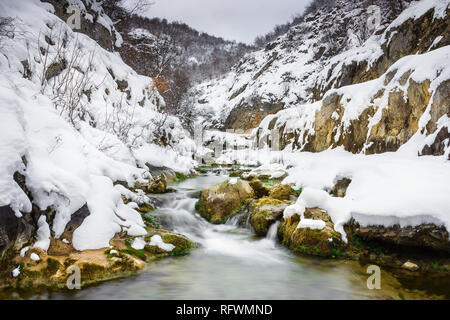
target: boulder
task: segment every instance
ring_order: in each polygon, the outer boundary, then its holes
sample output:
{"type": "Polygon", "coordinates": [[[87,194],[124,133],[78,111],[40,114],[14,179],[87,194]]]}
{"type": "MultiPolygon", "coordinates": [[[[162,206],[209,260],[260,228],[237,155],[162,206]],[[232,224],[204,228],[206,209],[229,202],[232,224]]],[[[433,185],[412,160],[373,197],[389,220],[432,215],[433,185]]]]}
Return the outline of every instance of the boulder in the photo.
{"type": "Polygon", "coordinates": [[[150,181],[146,183],[136,183],[135,188],[140,189],[147,193],[161,194],[167,192],[167,181],[166,177],[164,173],[163,172],[160,176],[153,181],[150,181]]]}
{"type": "Polygon", "coordinates": [[[363,227],[358,224],[358,222],[353,219],[346,225],[347,232],[357,236],[364,240],[371,241],[378,241],[387,244],[409,247],[433,249],[439,251],[450,252],[450,247],[449,234],[444,226],[437,226],[433,224],[422,224],[414,227],[410,226],[402,227],[399,225],[395,225],[390,227],[386,227],[379,225],[374,225],[363,227]]]}
{"type": "Polygon", "coordinates": [[[281,220],[284,210],[288,205],[288,204],[282,201],[267,197],[265,197],[260,199],[254,203],[250,207],[250,222],[257,235],[262,236],[266,236],[267,233],[271,224],[278,220],[281,220]]]}
{"type": "Polygon", "coordinates": [[[337,252],[345,245],[342,241],[341,236],[338,232],[334,231],[334,225],[329,216],[326,212],[318,208],[306,208],[303,220],[296,214],[284,220],[279,230],[278,234],[282,244],[298,253],[305,254],[316,255],[326,257],[330,257],[335,256],[337,252]],[[316,223],[318,225],[323,224],[323,228],[315,228],[316,223]],[[300,222],[302,222],[303,227],[297,228],[300,222]]]}
{"type": "Polygon", "coordinates": [[[218,224],[225,223],[228,218],[239,212],[241,207],[246,199],[253,198],[254,196],[254,192],[248,182],[237,178],[232,178],[202,191],[200,198],[196,205],[197,209],[203,217],[212,223],[218,224]]]}
{"type": "Polygon", "coordinates": [[[250,185],[253,189],[257,198],[261,198],[269,195],[270,190],[271,189],[266,186],[258,179],[254,179],[249,182],[250,185]]]}
{"type": "Polygon", "coordinates": [[[269,193],[269,197],[280,200],[287,200],[290,198],[291,192],[291,186],[289,185],[277,184],[271,188],[269,193]]]}

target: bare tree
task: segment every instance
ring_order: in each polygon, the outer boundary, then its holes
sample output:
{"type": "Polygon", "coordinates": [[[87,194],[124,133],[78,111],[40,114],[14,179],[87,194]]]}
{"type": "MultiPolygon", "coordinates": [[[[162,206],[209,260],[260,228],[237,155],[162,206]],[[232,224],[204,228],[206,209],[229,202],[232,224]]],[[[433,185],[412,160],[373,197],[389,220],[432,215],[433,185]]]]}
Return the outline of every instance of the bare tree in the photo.
{"type": "Polygon", "coordinates": [[[103,0],[102,5],[103,9],[107,15],[114,19],[119,21],[124,19],[129,18],[134,15],[144,14],[154,3],[153,1],[149,0],[103,0]]]}
{"type": "MultiPolygon", "coordinates": [[[[54,25],[50,27],[50,33],[44,37],[46,44],[45,48],[41,45],[42,33],[38,35],[38,48],[39,60],[42,70],[38,75],[41,85],[41,93],[47,92],[50,95],[55,106],[62,116],[66,116],[72,125],[76,126],[78,121],[86,121],[95,126],[95,122],[87,107],[93,89],[99,87],[101,83],[96,86],[93,82],[93,62],[95,55],[95,48],[90,52],[87,59],[78,40],[69,38],[67,32],[60,26],[56,34],[57,27],[54,25]]],[[[29,63],[35,63],[34,59],[29,59],[29,63]]]]}

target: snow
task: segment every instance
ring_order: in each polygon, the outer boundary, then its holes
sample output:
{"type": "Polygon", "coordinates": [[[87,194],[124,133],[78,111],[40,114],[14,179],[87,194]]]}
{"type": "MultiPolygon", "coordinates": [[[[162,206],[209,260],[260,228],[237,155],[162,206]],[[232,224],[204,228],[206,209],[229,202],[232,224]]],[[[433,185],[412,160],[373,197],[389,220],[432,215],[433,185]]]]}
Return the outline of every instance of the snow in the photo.
{"type": "Polygon", "coordinates": [[[145,240],[141,237],[139,237],[134,239],[132,244],[131,245],[132,248],[136,250],[140,250],[144,249],[144,248],[146,244],[145,240]]]}
{"type": "Polygon", "coordinates": [[[50,245],[50,228],[47,222],[46,221],[46,215],[41,215],[38,221],[37,240],[34,245],[34,247],[39,248],[45,251],[47,251],[50,245]]]}
{"type": "MultiPolygon", "coordinates": [[[[109,241],[117,232],[125,231],[131,236],[144,236],[146,232],[140,214],[122,201],[121,193],[138,204],[149,203],[148,197],[141,193],[134,193],[121,186],[113,186],[115,181],[125,181],[131,188],[138,181],[144,181],[152,177],[145,164],[168,167],[178,172],[189,173],[196,164],[191,155],[197,147],[183,129],[178,118],[169,115],[163,127],[167,135],[172,137],[171,145],[163,147],[154,144],[155,119],[161,118],[156,101],[165,102],[152,88],[152,79],[139,75],[123,62],[118,54],[101,49],[97,43],[83,34],[74,32],[62,21],[52,14],[53,6],[38,0],[0,1],[0,16],[18,17],[16,29],[21,33],[15,39],[3,38],[0,57],[0,164],[0,206],[10,206],[18,217],[32,209],[30,200],[13,178],[15,171],[24,175],[35,205],[44,210],[51,206],[55,209],[54,221],[45,221],[45,217],[40,217],[39,222],[37,240],[33,246],[48,250],[50,232],[54,232],[55,238],[60,238],[73,213],[87,204],[90,214],[73,234],[73,247],[78,250],[97,249],[109,246],[109,241]],[[77,46],[86,58],[94,51],[92,66],[92,83],[90,101],[84,95],[82,101],[94,123],[77,117],[72,124],[67,111],[55,108],[52,89],[58,76],[48,80],[48,85],[43,89],[39,76],[43,71],[43,62],[40,58],[38,40],[43,44],[44,35],[50,35],[50,25],[55,33],[67,33],[68,50],[62,53],[68,61],[77,46]],[[126,80],[129,84],[131,98],[123,102],[124,93],[117,89],[116,80],[126,80]],[[23,77],[24,69],[20,61],[28,61],[32,72],[30,80],[23,77]],[[129,122],[130,130],[125,134],[117,128],[117,123],[129,122]],[[114,72],[115,80],[108,70],[114,72]],[[116,107],[122,102],[121,109],[116,107]],[[143,106],[137,104],[143,100],[143,106]]],[[[98,2],[88,1],[99,14],[98,22],[114,33],[114,24],[101,10],[98,2]]],[[[49,46],[49,58],[57,57],[56,46],[49,46]]],[[[87,59],[83,59],[78,67],[83,70],[88,70],[87,59]]],[[[83,12],[85,8],[80,0],[71,0],[71,4],[79,5],[83,12]]]]}
{"type": "Polygon", "coordinates": [[[153,237],[152,235],[149,245],[154,246],[156,246],[165,251],[170,252],[175,248],[175,246],[171,244],[164,243],[160,235],[155,235],[153,237]]]}
{"type": "Polygon", "coordinates": [[[28,246],[25,247],[20,250],[20,257],[24,258],[26,253],[31,248],[28,246]]]}
{"type": "Polygon", "coordinates": [[[229,184],[233,185],[237,184],[238,180],[237,178],[232,178],[230,179],[229,180],[229,184]]]}
{"type": "Polygon", "coordinates": [[[175,247],[174,245],[170,244],[164,243],[160,235],[155,235],[150,238],[150,242],[147,243],[142,237],[138,237],[134,239],[132,245],[131,243],[132,248],[137,250],[141,250],[145,248],[145,245],[156,246],[163,250],[168,252],[172,251],[175,247]]]}
{"type": "Polygon", "coordinates": [[[20,266],[18,267],[12,271],[12,276],[15,278],[19,276],[20,274],[20,266]]]}
{"type": "Polygon", "coordinates": [[[31,260],[35,261],[39,261],[40,259],[39,255],[38,255],[35,253],[31,253],[30,258],[31,260]]]}
{"type": "Polygon", "coordinates": [[[346,237],[343,227],[352,217],[364,226],[372,224],[390,226],[395,224],[415,226],[425,223],[432,223],[450,229],[450,198],[448,192],[450,185],[450,163],[445,156],[422,156],[409,152],[393,152],[371,155],[353,154],[340,148],[336,148],[317,153],[304,152],[256,150],[245,155],[251,156],[247,160],[266,164],[261,168],[277,163],[284,166],[288,175],[281,183],[290,184],[296,189],[303,189],[296,203],[286,208],[284,212],[285,219],[297,214],[302,218],[305,208],[317,207],[326,211],[335,225],[335,230],[346,237]],[[343,199],[334,197],[329,193],[338,180],[345,177],[352,180],[343,199]]]}
{"type": "Polygon", "coordinates": [[[324,221],[320,220],[307,219],[303,218],[304,219],[301,219],[297,226],[297,229],[308,228],[314,230],[322,230],[325,226],[326,225],[324,221]]]}

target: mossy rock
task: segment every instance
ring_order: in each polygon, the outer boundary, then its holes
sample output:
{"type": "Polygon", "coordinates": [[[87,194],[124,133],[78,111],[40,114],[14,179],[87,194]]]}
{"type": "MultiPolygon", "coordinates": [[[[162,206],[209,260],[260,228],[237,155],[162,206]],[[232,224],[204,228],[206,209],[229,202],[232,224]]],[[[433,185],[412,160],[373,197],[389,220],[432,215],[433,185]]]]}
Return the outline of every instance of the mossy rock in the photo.
{"type": "Polygon", "coordinates": [[[279,184],[277,184],[270,189],[269,196],[272,198],[280,200],[289,200],[292,190],[291,186],[287,185],[279,184]]]}
{"type": "Polygon", "coordinates": [[[289,205],[288,204],[280,200],[267,197],[263,197],[252,204],[250,210],[250,222],[256,234],[260,236],[264,236],[266,235],[271,224],[276,221],[281,219],[285,208],[289,205]]]}
{"type": "Polygon", "coordinates": [[[47,266],[45,270],[44,268],[44,272],[47,277],[49,277],[53,275],[58,271],[61,266],[61,265],[57,260],[50,258],[48,258],[47,261],[47,266]]]}
{"type": "Polygon", "coordinates": [[[257,198],[265,197],[269,195],[270,189],[270,188],[263,184],[261,180],[257,179],[254,179],[249,182],[250,185],[253,189],[257,198]]]}
{"type": "Polygon", "coordinates": [[[297,229],[300,218],[297,214],[284,220],[280,227],[278,233],[281,243],[287,247],[298,253],[326,257],[335,257],[345,250],[346,244],[342,241],[341,236],[338,232],[334,231],[334,225],[326,212],[324,212],[318,208],[307,208],[304,215],[308,219],[319,219],[325,222],[326,226],[321,230],[306,228],[297,229]]]}
{"type": "Polygon", "coordinates": [[[261,210],[254,214],[251,218],[251,224],[255,231],[257,235],[264,236],[267,234],[268,230],[268,218],[270,214],[271,213],[267,210],[261,210]]]}
{"type": "Polygon", "coordinates": [[[80,265],[79,264],[82,279],[89,280],[96,280],[101,279],[105,276],[106,269],[105,267],[97,264],[89,263],[84,263],[80,265]]]}
{"type": "Polygon", "coordinates": [[[254,192],[248,183],[248,182],[238,179],[236,183],[230,183],[230,180],[222,182],[202,191],[200,198],[196,206],[196,208],[203,217],[212,223],[217,224],[225,223],[229,218],[239,212],[239,210],[246,199],[253,198],[254,192]]]}
{"type": "Polygon", "coordinates": [[[174,245],[176,247],[169,253],[172,255],[184,255],[188,253],[193,249],[196,247],[194,243],[186,237],[176,234],[164,234],[162,237],[163,242],[174,245]]]}

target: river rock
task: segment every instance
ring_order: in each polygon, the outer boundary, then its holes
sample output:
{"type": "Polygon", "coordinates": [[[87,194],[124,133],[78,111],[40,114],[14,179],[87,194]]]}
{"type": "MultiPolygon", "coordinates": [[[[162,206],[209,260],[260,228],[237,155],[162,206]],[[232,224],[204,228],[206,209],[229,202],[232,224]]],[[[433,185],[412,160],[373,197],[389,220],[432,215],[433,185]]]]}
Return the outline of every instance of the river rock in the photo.
{"type": "Polygon", "coordinates": [[[282,201],[267,197],[265,197],[260,199],[254,203],[250,207],[250,222],[257,235],[262,236],[266,236],[267,233],[271,224],[278,220],[280,220],[283,214],[284,210],[288,205],[288,204],[282,201]]]}
{"type": "Polygon", "coordinates": [[[250,185],[253,189],[257,198],[261,198],[269,195],[270,190],[271,189],[266,186],[258,179],[254,179],[250,181],[250,185]]]}
{"type": "Polygon", "coordinates": [[[307,208],[304,213],[303,223],[306,227],[298,228],[297,227],[301,221],[300,216],[296,214],[284,220],[279,230],[278,234],[282,244],[296,252],[304,254],[319,255],[319,256],[330,257],[334,255],[333,249],[340,250],[344,245],[338,232],[334,231],[334,225],[327,213],[319,208],[307,208]],[[314,229],[314,223],[309,222],[315,222],[318,224],[324,224],[323,229],[314,229]],[[309,223],[312,227],[307,227],[309,223]]]}
{"type": "Polygon", "coordinates": [[[202,191],[200,198],[196,205],[197,209],[203,217],[212,223],[218,224],[226,222],[227,219],[239,211],[240,206],[243,204],[244,200],[254,197],[254,192],[248,182],[237,178],[232,178],[202,191]]]}
{"type": "Polygon", "coordinates": [[[291,192],[291,187],[290,185],[278,184],[271,188],[269,193],[269,197],[280,200],[288,200],[290,196],[291,192]]]}

